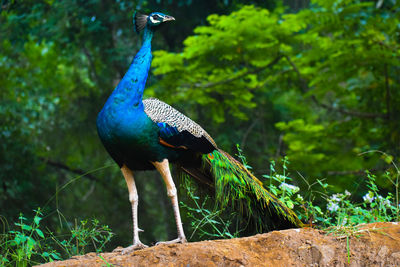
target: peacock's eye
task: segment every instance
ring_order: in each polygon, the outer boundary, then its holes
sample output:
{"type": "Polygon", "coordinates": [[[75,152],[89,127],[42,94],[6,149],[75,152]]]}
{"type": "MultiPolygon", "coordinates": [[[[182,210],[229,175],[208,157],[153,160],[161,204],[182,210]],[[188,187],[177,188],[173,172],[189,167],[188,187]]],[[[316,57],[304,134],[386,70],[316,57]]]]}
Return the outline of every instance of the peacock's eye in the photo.
{"type": "Polygon", "coordinates": [[[158,20],[160,17],[157,15],[153,15],[153,17],[152,15],[153,19],[158,20]]]}

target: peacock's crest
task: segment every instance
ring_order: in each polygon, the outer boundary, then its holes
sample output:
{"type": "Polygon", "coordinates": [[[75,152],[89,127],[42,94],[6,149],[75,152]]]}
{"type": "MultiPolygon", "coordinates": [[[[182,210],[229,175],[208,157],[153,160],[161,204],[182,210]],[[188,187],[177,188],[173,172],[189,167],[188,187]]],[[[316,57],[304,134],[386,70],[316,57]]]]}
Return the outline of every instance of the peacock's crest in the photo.
{"type": "Polygon", "coordinates": [[[136,11],[133,17],[133,22],[135,30],[138,34],[144,29],[147,23],[147,20],[148,16],[140,13],[136,11]]]}

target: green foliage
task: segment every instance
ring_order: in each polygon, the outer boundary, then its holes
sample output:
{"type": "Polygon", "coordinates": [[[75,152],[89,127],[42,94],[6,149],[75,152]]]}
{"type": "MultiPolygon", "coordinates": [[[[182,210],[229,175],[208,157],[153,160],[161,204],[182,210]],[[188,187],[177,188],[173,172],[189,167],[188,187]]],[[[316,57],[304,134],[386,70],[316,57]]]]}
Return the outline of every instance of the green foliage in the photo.
{"type": "MultiPolygon", "coordinates": [[[[333,182],[339,191],[353,185],[350,173],[365,169],[383,169],[378,156],[357,157],[358,153],[374,149],[381,150],[398,157],[399,152],[396,146],[400,139],[399,80],[400,50],[397,33],[400,20],[399,4],[388,4],[378,9],[372,2],[352,1],[317,1],[312,2],[311,8],[302,10],[297,13],[288,13],[282,6],[270,11],[252,6],[246,6],[228,15],[209,15],[208,20],[209,25],[195,28],[194,35],[185,39],[183,53],[168,53],[164,51],[157,51],[153,62],[154,72],[161,80],[152,87],[151,94],[162,96],[171,103],[184,102],[197,109],[195,103],[200,104],[208,113],[201,112],[199,116],[217,129],[223,125],[230,128],[249,126],[241,140],[251,144],[250,154],[274,154],[278,156],[288,155],[292,160],[295,168],[308,176],[339,176],[333,182]],[[276,150],[266,150],[267,144],[261,139],[270,139],[276,150]],[[253,128],[259,130],[248,139],[248,134],[253,128]],[[340,171],[349,171],[348,175],[334,175],[340,171]],[[266,130],[264,125],[273,125],[277,128],[266,130]],[[273,139],[281,133],[280,140],[273,139]],[[273,117],[264,115],[274,113],[273,117]]],[[[230,134],[231,139],[239,141],[236,134],[230,134]]],[[[261,158],[256,161],[257,166],[262,164],[261,158]]],[[[380,180],[381,186],[389,186],[380,180]]]]}
{"type": "Polygon", "coordinates": [[[240,120],[248,118],[242,109],[255,108],[253,91],[264,82],[254,74],[249,73],[253,71],[250,67],[261,67],[267,65],[279,50],[279,43],[271,33],[277,28],[272,25],[276,22],[276,17],[270,15],[269,11],[252,7],[245,7],[238,12],[234,12],[229,16],[212,15],[208,17],[209,26],[202,26],[195,29],[195,35],[186,39],[184,43],[185,47],[184,52],[179,54],[172,54],[157,50],[154,54],[153,66],[155,75],[165,75],[156,86],[161,89],[156,91],[164,95],[171,94],[168,98],[176,102],[184,99],[194,101],[210,108],[210,114],[215,122],[225,122],[225,110],[240,120]],[[177,59],[170,60],[172,56],[177,59]],[[261,59],[259,55],[264,55],[261,59]]]}
{"type": "Polygon", "coordinates": [[[81,255],[85,253],[85,249],[92,249],[92,245],[97,252],[101,252],[107,242],[109,242],[113,234],[107,225],[99,226],[99,221],[94,219],[91,223],[82,220],[80,225],[75,225],[75,228],[71,230],[69,239],[62,240],[47,229],[45,231],[40,224],[44,216],[39,208],[35,213],[32,222],[29,223],[27,218],[20,214],[18,222],[14,223],[17,229],[13,230],[7,230],[5,226],[6,221],[2,219],[3,225],[3,234],[0,235],[0,262],[1,266],[30,266],[46,262],[68,258],[75,255],[81,255]]]}
{"type": "MultiPolygon", "coordinates": [[[[282,173],[276,172],[275,162],[271,162],[271,173],[263,176],[267,179],[265,183],[266,187],[291,209],[295,209],[299,218],[307,222],[311,225],[315,224],[318,228],[341,227],[353,227],[359,224],[383,221],[398,221],[399,215],[398,189],[399,185],[397,180],[400,172],[395,175],[395,193],[389,192],[386,196],[382,196],[376,182],[376,176],[366,170],[366,176],[367,180],[366,185],[368,190],[360,200],[347,190],[343,193],[333,193],[329,190],[332,186],[320,180],[312,184],[308,184],[307,190],[300,191],[299,187],[289,183],[293,179],[289,176],[288,169],[288,161],[285,157],[282,162],[282,173]],[[307,192],[302,194],[299,192],[307,192]]],[[[386,174],[384,178],[392,180],[393,178],[386,174]]]]}
{"type": "Polygon", "coordinates": [[[94,249],[97,253],[101,252],[106,244],[110,241],[113,236],[110,228],[106,225],[99,225],[99,221],[97,219],[93,219],[89,224],[87,220],[80,221],[80,226],[75,220],[75,227],[69,231],[71,231],[71,237],[62,241],[56,240],[55,241],[63,250],[63,251],[69,258],[75,255],[82,255],[94,249]]]}
{"type": "Polygon", "coordinates": [[[299,187],[286,183],[289,182],[293,179],[287,176],[289,160],[286,156],[282,161],[282,174],[278,174],[275,169],[275,162],[271,160],[270,167],[270,175],[263,175],[264,178],[269,179],[270,182],[268,186],[268,190],[275,195],[280,197],[279,198],[288,208],[293,209],[295,204],[298,206],[303,199],[300,194],[295,195],[300,189],[299,187]],[[274,182],[279,183],[279,186],[275,186],[274,182]]]}
{"type": "MultiPolygon", "coordinates": [[[[42,261],[46,262],[61,259],[61,255],[48,245],[48,240],[40,228],[40,222],[42,219],[42,214],[39,209],[38,209],[32,222],[28,225],[27,218],[20,214],[18,222],[14,223],[17,228],[16,230],[10,230],[4,233],[0,237],[0,261],[1,265],[18,266],[29,266],[40,263],[42,261]]],[[[3,225],[4,227],[4,220],[3,225]]]]}

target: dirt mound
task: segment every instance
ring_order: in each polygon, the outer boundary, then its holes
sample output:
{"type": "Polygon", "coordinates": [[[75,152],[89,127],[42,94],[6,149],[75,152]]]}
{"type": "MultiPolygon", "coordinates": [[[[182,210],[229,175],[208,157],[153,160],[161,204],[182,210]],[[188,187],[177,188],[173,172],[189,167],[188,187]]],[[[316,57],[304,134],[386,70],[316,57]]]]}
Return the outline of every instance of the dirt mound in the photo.
{"type": "Polygon", "coordinates": [[[318,230],[309,228],[275,231],[250,237],[225,240],[206,241],[182,244],[160,245],[137,251],[129,255],[122,255],[118,253],[103,253],[99,254],[91,253],[81,256],[77,256],[65,261],[44,264],[43,266],[107,266],[106,262],[118,266],[400,266],[400,223],[374,223],[360,226],[358,231],[347,240],[346,236],[333,236],[318,230]]]}

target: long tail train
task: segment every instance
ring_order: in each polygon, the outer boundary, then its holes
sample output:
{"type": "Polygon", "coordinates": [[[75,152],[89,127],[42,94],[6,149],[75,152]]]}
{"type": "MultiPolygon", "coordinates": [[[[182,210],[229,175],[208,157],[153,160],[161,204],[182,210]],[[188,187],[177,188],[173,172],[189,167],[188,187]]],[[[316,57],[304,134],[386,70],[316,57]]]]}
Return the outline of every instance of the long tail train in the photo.
{"type": "Polygon", "coordinates": [[[223,209],[229,207],[230,209],[239,210],[244,220],[243,225],[255,225],[256,232],[260,232],[304,226],[295,213],[291,210],[275,196],[263,187],[262,182],[258,179],[246,168],[242,164],[227,153],[219,149],[202,156],[202,165],[200,168],[182,169],[185,173],[193,177],[198,181],[214,190],[218,206],[223,209]]]}

